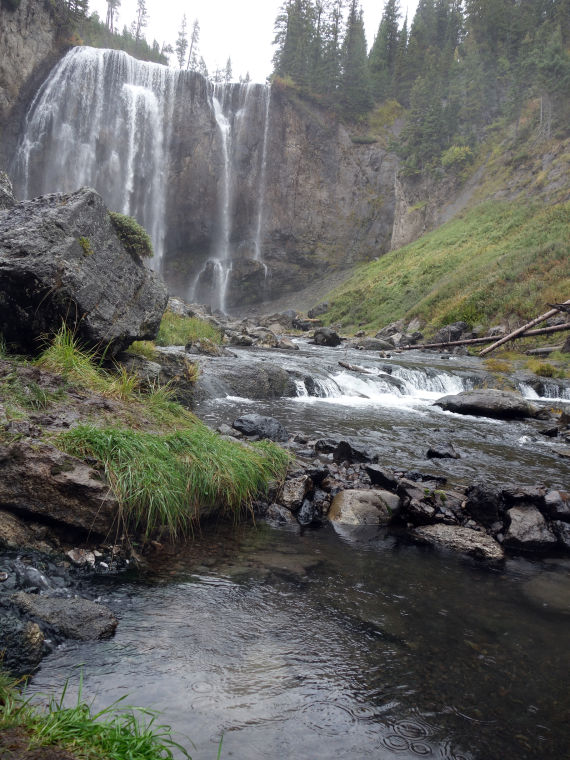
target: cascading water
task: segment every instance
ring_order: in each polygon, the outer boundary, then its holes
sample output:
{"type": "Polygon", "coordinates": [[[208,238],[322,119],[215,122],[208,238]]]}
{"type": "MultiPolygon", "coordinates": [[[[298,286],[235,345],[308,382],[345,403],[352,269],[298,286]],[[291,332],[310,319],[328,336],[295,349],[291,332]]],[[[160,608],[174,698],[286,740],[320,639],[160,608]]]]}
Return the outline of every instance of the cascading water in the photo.
{"type": "Polygon", "coordinates": [[[25,198],[53,191],[68,192],[88,184],[100,192],[109,208],[135,217],[151,235],[155,252],[152,266],[159,271],[164,251],[166,181],[172,119],[179,72],[159,65],[140,62],[122,52],[79,47],[70,51],[56,67],[37,94],[28,112],[23,136],[17,150],[13,171],[17,192],[25,198]]]}
{"type": "MultiPolygon", "coordinates": [[[[270,119],[270,88],[262,85],[249,83],[242,84],[216,85],[212,93],[211,106],[220,138],[222,161],[222,170],[219,184],[217,233],[213,248],[213,254],[195,276],[188,292],[188,300],[204,300],[224,311],[235,258],[243,259],[239,249],[252,250],[252,259],[260,264],[263,270],[263,278],[266,283],[270,272],[262,257],[262,241],[264,217],[264,205],[267,165],[267,148],[270,119]],[[263,115],[263,134],[260,146],[257,150],[259,155],[255,186],[256,210],[255,219],[249,219],[245,239],[235,238],[236,216],[236,199],[242,182],[252,182],[241,175],[250,173],[250,160],[244,162],[243,156],[251,155],[248,145],[252,123],[259,123],[259,112],[262,108],[263,115]]],[[[244,219],[238,220],[243,227],[244,219]]]]}

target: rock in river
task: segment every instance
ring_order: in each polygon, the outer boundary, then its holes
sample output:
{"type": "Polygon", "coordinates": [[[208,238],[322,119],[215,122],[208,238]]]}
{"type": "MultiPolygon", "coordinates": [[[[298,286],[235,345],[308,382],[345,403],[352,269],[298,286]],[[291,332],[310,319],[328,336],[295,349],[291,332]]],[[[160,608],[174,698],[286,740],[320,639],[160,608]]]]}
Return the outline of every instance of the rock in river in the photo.
{"type": "Polygon", "coordinates": [[[419,526],[412,531],[412,536],[421,542],[430,544],[436,547],[467,554],[476,558],[496,561],[504,559],[504,553],[498,542],[484,533],[468,528],[442,524],[419,526]]]}
{"type": "Polygon", "coordinates": [[[464,391],[457,394],[445,396],[436,401],[435,405],[447,411],[463,414],[478,416],[484,416],[502,419],[515,419],[534,418],[542,415],[539,407],[529,402],[518,392],[489,389],[474,390],[464,391]]]}
{"type": "Polygon", "coordinates": [[[39,619],[67,638],[83,640],[91,640],[107,638],[113,634],[117,625],[117,620],[110,610],[105,606],[77,597],[71,599],[59,598],[53,598],[19,592],[12,597],[11,601],[25,614],[39,619]]]}
{"type": "Polygon", "coordinates": [[[333,500],[328,515],[329,519],[333,522],[349,525],[384,525],[390,522],[400,509],[400,500],[398,496],[387,491],[379,490],[345,490],[338,493],[333,500]]]}
{"type": "Polygon", "coordinates": [[[274,441],[286,441],[288,438],[288,433],[278,420],[272,417],[252,413],[252,414],[243,415],[232,423],[232,427],[248,436],[257,436],[270,439],[274,441]]]}

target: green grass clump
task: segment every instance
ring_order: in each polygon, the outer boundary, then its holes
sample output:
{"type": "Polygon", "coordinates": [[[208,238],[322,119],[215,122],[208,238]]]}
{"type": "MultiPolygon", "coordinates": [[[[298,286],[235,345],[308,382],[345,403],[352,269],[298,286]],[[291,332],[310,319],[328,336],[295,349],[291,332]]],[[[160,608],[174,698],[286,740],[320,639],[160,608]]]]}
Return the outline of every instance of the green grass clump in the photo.
{"type": "Polygon", "coordinates": [[[36,382],[29,379],[25,380],[21,378],[14,372],[8,374],[0,380],[0,389],[4,403],[8,403],[26,410],[39,410],[46,409],[52,402],[63,398],[65,392],[62,388],[55,391],[48,390],[44,388],[36,382]]]}
{"type": "Polygon", "coordinates": [[[108,397],[128,400],[132,398],[138,386],[138,380],[134,375],[130,375],[123,367],[119,367],[116,373],[112,374],[104,371],[96,365],[94,352],[81,348],[72,331],[63,326],[54,337],[53,341],[42,353],[37,361],[38,366],[57,374],[61,375],[70,382],[78,384],[108,397]]]}
{"type": "MultiPolygon", "coordinates": [[[[76,703],[73,707],[64,707],[67,684],[59,700],[51,696],[44,708],[34,704],[18,691],[17,685],[7,674],[0,672],[0,733],[7,731],[17,731],[28,739],[30,748],[53,747],[66,750],[82,760],[173,760],[176,752],[187,758],[191,758],[184,748],[172,738],[170,726],[156,724],[157,712],[143,708],[121,707],[122,698],[96,713],[82,699],[81,682],[76,703]]],[[[0,737],[0,750],[3,743],[0,737]]]]}
{"type": "Polygon", "coordinates": [[[151,341],[134,341],[126,350],[126,352],[131,354],[138,355],[142,356],[152,361],[156,358],[155,344],[151,341]]]}
{"type": "Polygon", "coordinates": [[[263,441],[247,446],[226,440],[197,420],[192,424],[188,418],[186,428],[165,434],[138,431],[119,427],[96,428],[90,425],[82,425],[58,435],[57,445],[72,455],[96,458],[103,468],[122,507],[121,518],[127,529],[148,535],[160,528],[165,529],[171,538],[188,534],[200,513],[216,510],[237,517],[242,509],[249,507],[256,496],[267,491],[270,481],[284,479],[289,459],[287,452],[271,442],[263,441]]]}
{"type": "Polygon", "coordinates": [[[481,204],[402,249],[389,252],[376,261],[359,267],[351,278],[327,297],[331,306],[325,320],[329,323],[339,322],[346,327],[360,325],[367,329],[376,329],[398,319],[423,318],[432,329],[459,320],[485,327],[510,317],[523,322],[546,310],[546,304],[565,300],[570,289],[567,242],[570,236],[570,202],[549,206],[494,201],[481,204]]]}
{"type": "Polygon", "coordinates": [[[220,331],[208,323],[195,317],[188,317],[176,314],[170,311],[166,311],[163,316],[156,340],[156,344],[160,346],[183,345],[200,340],[207,339],[216,344],[221,344],[221,336],[220,331]]]}
{"type": "Polygon", "coordinates": [[[538,376],[550,378],[563,378],[566,376],[566,372],[562,369],[558,368],[550,363],[537,359],[528,359],[526,363],[526,368],[538,376]]]}
{"type": "Polygon", "coordinates": [[[142,258],[150,258],[154,255],[151,238],[143,227],[131,217],[115,212],[109,212],[111,221],[119,239],[129,254],[138,256],[142,258]]]}

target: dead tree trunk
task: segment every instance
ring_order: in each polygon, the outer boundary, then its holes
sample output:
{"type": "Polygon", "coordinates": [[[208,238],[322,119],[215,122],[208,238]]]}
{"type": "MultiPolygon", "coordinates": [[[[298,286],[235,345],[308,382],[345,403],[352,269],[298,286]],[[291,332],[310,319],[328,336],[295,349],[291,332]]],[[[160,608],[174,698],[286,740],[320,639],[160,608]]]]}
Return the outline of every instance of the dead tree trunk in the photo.
{"type": "MultiPolygon", "coordinates": [[[[527,332],[527,330],[549,318],[555,315],[560,311],[557,307],[551,310],[529,322],[496,342],[479,353],[479,356],[483,356],[492,351],[498,347],[520,335],[527,332]]],[[[561,304],[564,305],[570,304],[570,299],[561,304]]]]}

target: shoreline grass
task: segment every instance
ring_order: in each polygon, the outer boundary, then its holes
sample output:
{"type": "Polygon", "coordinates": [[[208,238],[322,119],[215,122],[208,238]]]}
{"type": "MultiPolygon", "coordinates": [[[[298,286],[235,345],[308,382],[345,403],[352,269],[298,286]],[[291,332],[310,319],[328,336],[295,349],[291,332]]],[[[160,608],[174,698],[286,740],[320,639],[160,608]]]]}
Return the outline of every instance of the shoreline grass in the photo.
{"type": "MultiPolygon", "coordinates": [[[[173,738],[170,726],[157,723],[158,713],[153,710],[123,705],[125,696],[96,713],[83,699],[81,677],[76,704],[69,708],[64,705],[68,684],[64,688],[60,697],[49,696],[43,709],[18,689],[19,682],[15,681],[6,673],[0,670],[0,734],[5,736],[10,731],[17,731],[32,749],[49,747],[70,752],[78,760],[150,760],[174,760],[175,752],[190,760],[190,756],[184,747],[173,738]]],[[[0,735],[0,751],[2,748],[2,739],[0,735]]]]}

